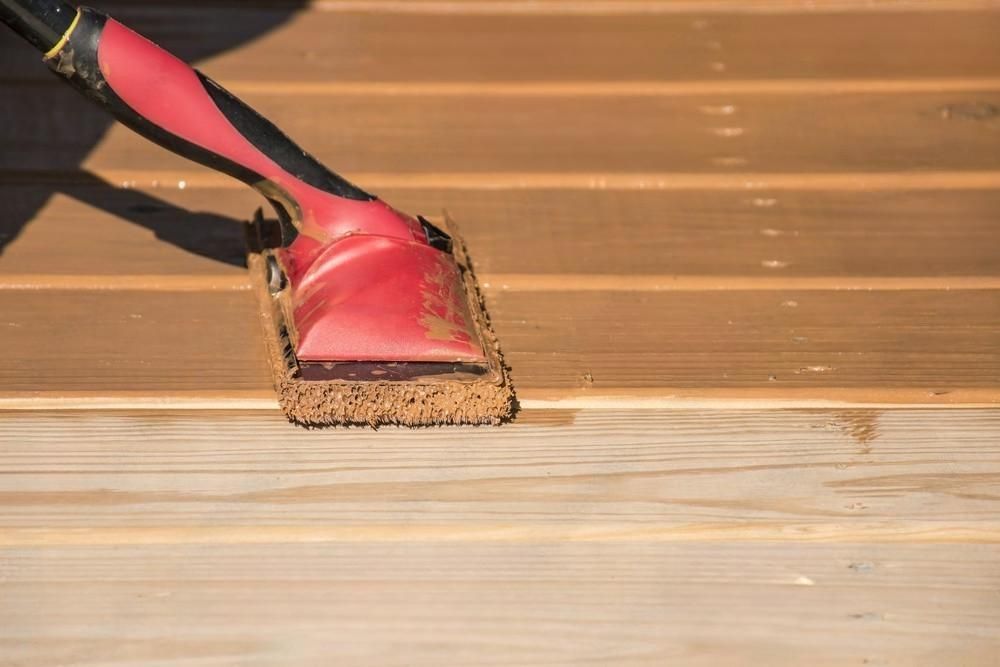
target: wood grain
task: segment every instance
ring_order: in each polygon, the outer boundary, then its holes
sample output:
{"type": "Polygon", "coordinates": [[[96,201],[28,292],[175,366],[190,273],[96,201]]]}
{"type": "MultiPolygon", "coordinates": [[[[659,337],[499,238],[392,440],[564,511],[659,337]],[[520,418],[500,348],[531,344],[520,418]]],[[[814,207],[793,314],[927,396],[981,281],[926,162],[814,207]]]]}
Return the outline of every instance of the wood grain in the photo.
{"type": "MultiPolygon", "coordinates": [[[[690,277],[713,277],[720,285],[734,288],[768,278],[789,289],[802,288],[805,278],[829,280],[829,287],[846,284],[878,287],[885,279],[900,278],[910,287],[949,286],[960,277],[1000,277],[1000,228],[994,223],[1000,206],[1000,191],[728,191],[706,190],[680,191],[408,189],[391,188],[378,193],[403,210],[435,214],[446,208],[458,220],[482,279],[499,285],[525,273],[540,287],[564,274],[579,276],[630,276],[637,287],[644,276],[656,276],[666,287],[690,277]],[[784,264],[780,270],[765,267],[770,260],[784,264]]],[[[7,204],[0,225],[0,243],[8,243],[0,256],[0,285],[29,284],[56,276],[147,276],[167,284],[167,277],[204,277],[206,290],[221,279],[245,279],[242,263],[243,233],[241,223],[264,201],[248,190],[167,186],[139,191],[116,188],[109,184],[0,185],[0,198],[7,204]]]]}
{"type": "Polygon", "coordinates": [[[778,393],[813,386],[876,389],[925,387],[927,396],[963,387],[994,387],[1000,374],[995,353],[1000,297],[995,291],[929,292],[785,292],[639,293],[624,291],[575,293],[569,285],[565,291],[489,293],[488,302],[513,370],[514,380],[530,387],[599,389],[617,387],[693,389],[710,387],[769,388],[778,393]]]}
{"type": "MultiPolygon", "coordinates": [[[[700,14],[707,3],[689,4],[687,14],[628,11],[637,6],[656,7],[650,3],[588,3],[605,11],[586,13],[587,3],[519,3],[529,13],[516,12],[518,3],[445,3],[452,11],[413,14],[411,3],[383,4],[387,11],[309,11],[291,14],[297,2],[283,7],[214,7],[201,2],[194,6],[110,6],[115,15],[136,29],[200,65],[209,75],[228,85],[249,81],[256,86],[302,82],[338,85],[345,82],[415,84],[426,82],[461,82],[486,86],[494,82],[707,82],[804,80],[807,84],[825,79],[872,80],[1000,77],[995,36],[1000,29],[1000,18],[994,12],[869,12],[864,14],[801,12],[768,15],[700,14]],[[765,34],[770,48],[761,48],[760,36],[765,34]]],[[[50,80],[34,53],[13,41],[0,48],[1,80],[50,80]]]]}
{"type": "Polygon", "coordinates": [[[55,391],[68,396],[78,392],[124,391],[142,394],[170,392],[208,396],[222,392],[262,392],[270,389],[270,376],[264,356],[253,296],[248,291],[211,293],[201,292],[141,292],[116,290],[91,292],[21,290],[0,294],[0,344],[7,352],[0,363],[0,390],[5,394],[55,391]]]}
{"type": "MultiPolygon", "coordinates": [[[[748,172],[908,172],[997,170],[1000,166],[1000,133],[996,132],[1000,92],[982,91],[977,93],[843,94],[820,96],[607,97],[497,98],[404,97],[405,102],[375,95],[310,97],[309,112],[295,96],[248,95],[248,100],[324,161],[350,176],[354,171],[407,174],[525,172],[557,173],[680,172],[727,175],[748,172]],[[733,114],[721,118],[705,109],[735,106],[733,114]]],[[[0,141],[10,147],[0,157],[0,168],[8,170],[75,170],[107,123],[101,113],[78,103],[72,90],[29,85],[21,95],[0,98],[0,141]]],[[[210,172],[141,139],[125,128],[115,127],[82,164],[91,171],[178,172],[189,174],[192,181],[210,172]]]]}
{"type": "Polygon", "coordinates": [[[245,244],[243,224],[265,201],[248,188],[223,191],[185,190],[137,192],[96,181],[91,186],[46,185],[0,186],[0,197],[6,204],[0,220],[0,271],[13,275],[128,275],[239,277],[249,284],[245,269],[245,244]]]}
{"type": "MultiPolygon", "coordinates": [[[[994,13],[824,15],[714,16],[708,20],[692,15],[506,15],[439,14],[427,17],[388,13],[302,12],[259,41],[205,62],[204,67],[222,81],[267,80],[268,71],[294,72],[296,81],[519,81],[749,79],[812,78],[880,78],[997,76],[998,60],[983,57],[984,52],[999,55],[993,35],[1000,29],[1000,18],[994,13]],[[758,38],[763,33],[782,48],[760,49],[758,38]],[[721,72],[713,63],[728,64],[721,72]]],[[[190,17],[173,9],[149,17],[149,30],[167,30],[166,16],[178,26],[191,24],[190,17]]],[[[172,34],[187,32],[192,41],[199,36],[175,27],[172,34]]],[[[225,22],[241,20],[229,10],[225,22]]]]}
{"type": "MultiPolygon", "coordinates": [[[[814,397],[825,390],[848,390],[838,398],[877,402],[946,402],[963,397],[963,390],[978,390],[979,402],[997,402],[997,379],[1000,375],[995,333],[1000,323],[1000,298],[994,290],[924,291],[748,291],[686,292],[576,291],[570,285],[554,291],[522,292],[487,289],[487,303],[521,398],[596,396],[628,389],[655,396],[717,396],[719,392],[759,392],[768,398],[814,397]]],[[[0,396],[195,396],[244,395],[253,398],[270,395],[270,381],[262,351],[253,295],[245,290],[211,292],[31,289],[0,291],[0,346],[15,353],[0,359],[0,396]]]]}
{"type": "Polygon", "coordinates": [[[0,608],[0,649],[14,664],[78,664],[109,661],[119,665],[324,665],[328,664],[437,665],[459,661],[466,665],[595,663],[625,665],[863,664],[990,665],[997,652],[997,546],[946,547],[866,545],[672,545],[637,542],[622,546],[570,544],[469,545],[416,543],[404,549],[384,544],[259,545],[254,548],[213,546],[8,549],[0,552],[6,606],[0,608]]]}
{"type": "Polygon", "coordinates": [[[458,428],[411,431],[397,429],[308,431],[289,426],[277,411],[253,413],[5,413],[0,421],[0,546],[171,544],[244,544],[251,554],[257,545],[280,542],[380,542],[397,544],[401,554],[420,542],[481,543],[589,542],[626,544],[637,541],[692,542],[737,541],[917,543],[1000,543],[1000,411],[994,410],[603,410],[530,412],[510,426],[497,429],[458,428]]]}

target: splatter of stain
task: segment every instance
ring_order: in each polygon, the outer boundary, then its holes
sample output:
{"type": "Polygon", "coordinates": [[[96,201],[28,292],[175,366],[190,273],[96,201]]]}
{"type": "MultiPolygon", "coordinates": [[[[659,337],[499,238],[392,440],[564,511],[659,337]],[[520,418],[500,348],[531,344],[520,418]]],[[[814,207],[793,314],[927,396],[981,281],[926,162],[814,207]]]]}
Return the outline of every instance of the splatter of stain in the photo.
{"type": "Polygon", "coordinates": [[[828,423],[833,428],[842,432],[851,437],[858,446],[860,454],[866,455],[872,453],[872,443],[880,437],[878,422],[881,412],[876,410],[846,410],[844,411],[836,411],[828,423]]]}
{"type": "Polygon", "coordinates": [[[470,333],[473,329],[471,318],[463,298],[460,280],[449,266],[440,261],[432,271],[425,275],[422,293],[423,297],[423,305],[420,320],[428,340],[471,342],[470,333]]]}

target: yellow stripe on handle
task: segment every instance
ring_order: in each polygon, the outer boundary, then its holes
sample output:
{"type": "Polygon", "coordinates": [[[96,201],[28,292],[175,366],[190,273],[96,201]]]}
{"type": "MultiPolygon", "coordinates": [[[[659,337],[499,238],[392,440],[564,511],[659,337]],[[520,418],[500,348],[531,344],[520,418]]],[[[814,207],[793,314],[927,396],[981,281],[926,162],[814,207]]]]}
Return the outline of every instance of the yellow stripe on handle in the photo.
{"type": "Polygon", "coordinates": [[[79,9],[76,15],[69,27],[56,44],[44,55],[43,59],[47,60],[58,54],[66,44],[79,22],[81,17],[81,12],[79,9]]]}

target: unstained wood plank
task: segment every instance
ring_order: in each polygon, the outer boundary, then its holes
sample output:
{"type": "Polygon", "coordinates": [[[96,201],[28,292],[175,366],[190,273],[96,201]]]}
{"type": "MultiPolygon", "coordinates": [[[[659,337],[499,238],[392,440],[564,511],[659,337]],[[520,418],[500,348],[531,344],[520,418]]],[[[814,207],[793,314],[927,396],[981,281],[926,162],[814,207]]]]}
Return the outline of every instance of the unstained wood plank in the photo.
{"type": "Polygon", "coordinates": [[[0,606],[0,650],[15,664],[77,664],[112,661],[117,665],[276,665],[377,664],[381,665],[612,664],[621,665],[878,664],[991,666],[1000,647],[997,637],[998,547],[948,546],[735,544],[691,545],[650,544],[642,541],[619,545],[567,544],[415,544],[343,543],[11,549],[0,551],[5,606],[0,606]]]}
{"type": "Polygon", "coordinates": [[[290,426],[278,412],[9,412],[0,415],[0,546],[171,544],[243,544],[251,553],[256,545],[280,542],[394,542],[403,554],[418,542],[492,543],[740,540],[750,542],[997,543],[1000,539],[1000,410],[924,409],[529,411],[511,425],[499,428],[305,430],[290,426]]]}

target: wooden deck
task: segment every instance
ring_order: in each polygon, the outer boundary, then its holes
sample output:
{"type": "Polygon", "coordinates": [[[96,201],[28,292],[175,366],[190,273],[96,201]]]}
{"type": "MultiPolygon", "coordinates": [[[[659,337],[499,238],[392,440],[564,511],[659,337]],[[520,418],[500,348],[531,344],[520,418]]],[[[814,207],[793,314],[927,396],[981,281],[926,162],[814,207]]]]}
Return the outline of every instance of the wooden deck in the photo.
{"type": "Polygon", "coordinates": [[[15,37],[0,38],[0,569],[0,665],[621,665],[997,665],[1000,645],[1000,5],[988,1],[790,0],[370,0],[145,2],[100,5],[187,58],[263,111],[324,161],[402,208],[433,213],[445,207],[463,226],[522,404],[516,423],[501,428],[304,430],[287,425],[276,408],[242,257],[242,221],[260,204],[242,185],[164,152],[109,122],[54,80],[15,37]]]}

